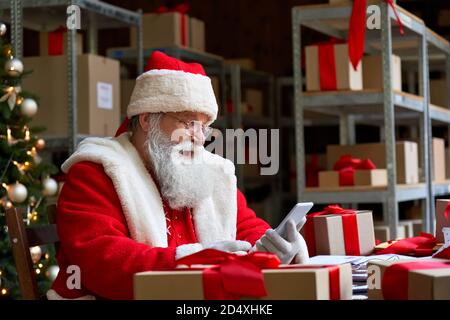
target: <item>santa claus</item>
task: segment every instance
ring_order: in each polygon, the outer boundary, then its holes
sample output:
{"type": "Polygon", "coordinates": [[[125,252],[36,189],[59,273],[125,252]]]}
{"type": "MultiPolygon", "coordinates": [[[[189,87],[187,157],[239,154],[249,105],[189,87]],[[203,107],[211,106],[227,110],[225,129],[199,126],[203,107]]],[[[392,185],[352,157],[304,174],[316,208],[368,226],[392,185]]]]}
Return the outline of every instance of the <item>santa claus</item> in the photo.
{"type": "Polygon", "coordinates": [[[202,148],[210,126],[217,116],[218,108],[211,82],[200,64],[188,64],[155,50],[149,60],[148,71],[138,77],[127,109],[128,123],[122,126],[115,138],[87,138],[61,167],[67,177],[58,200],[57,213],[57,227],[60,243],[57,257],[60,271],[47,295],[48,299],[75,298],[133,299],[133,275],[138,272],[153,270],[170,270],[176,268],[176,259],[209,248],[242,254],[250,250],[270,251],[278,255],[283,263],[302,262],[309,257],[305,243],[293,221],[288,224],[287,239],[282,238],[264,221],[260,219],[248,208],[243,194],[237,189],[233,163],[202,148]]]}

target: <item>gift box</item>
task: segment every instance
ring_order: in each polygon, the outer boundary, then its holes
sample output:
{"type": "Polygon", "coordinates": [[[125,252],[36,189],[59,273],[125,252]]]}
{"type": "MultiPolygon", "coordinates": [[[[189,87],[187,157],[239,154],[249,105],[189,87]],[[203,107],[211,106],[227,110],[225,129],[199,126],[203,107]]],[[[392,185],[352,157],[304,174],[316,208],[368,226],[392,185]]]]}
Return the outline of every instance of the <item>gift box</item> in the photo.
{"type": "MultiPolygon", "coordinates": [[[[272,266],[272,268],[260,268],[248,263],[249,254],[213,265],[192,265],[192,268],[178,269],[171,271],[154,271],[138,273],[134,275],[134,298],[138,300],[210,300],[241,299],[286,300],[347,300],[352,298],[352,281],[351,266],[347,264],[335,266],[291,265],[272,266]]],[[[192,255],[186,258],[191,260],[192,255]]],[[[228,255],[236,255],[224,253],[228,255]]]]}
{"type": "MultiPolygon", "coordinates": [[[[391,240],[396,240],[391,238],[389,226],[381,225],[375,225],[374,227],[374,231],[376,240],[378,240],[382,242],[385,242],[391,240]]],[[[404,225],[399,225],[397,229],[397,238],[395,239],[402,239],[406,237],[406,230],[404,225]]]]}
{"type": "Polygon", "coordinates": [[[337,171],[320,171],[319,174],[319,180],[318,187],[321,188],[336,188],[340,186],[340,179],[339,172],[337,171]]]}
{"type": "MultiPolygon", "coordinates": [[[[386,169],[386,155],[385,144],[379,143],[369,143],[367,144],[345,145],[328,145],[326,154],[327,156],[327,168],[332,169],[337,161],[344,155],[350,155],[356,158],[367,158],[371,160],[378,169],[386,169]]],[[[397,170],[397,183],[402,184],[415,184],[419,182],[418,148],[417,143],[408,141],[397,142],[396,146],[397,170]]]]}
{"type": "Polygon", "coordinates": [[[357,186],[386,186],[387,184],[387,173],[386,169],[374,169],[372,170],[355,170],[354,179],[354,185],[357,186]]]}
{"type": "Polygon", "coordinates": [[[334,205],[325,208],[324,211],[307,215],[307,222],[301,231],[307,244],[310,256],[321,255],[367,255],[371,254],[375,246],[375,238],[372,211],[364,211],[346,210],[334,205]]]}
{"type": "Polygon", "coordinates": [[[189,20],[189,47],[198,51],[203,52],[205,51],[205,23],[202,21],[196,18],[190,17],[189,20]]]}
{"type": "Polygon", "coordinates": [[[367,282],[368,288],[368,298],[372,300],[380,300],[384,299],[395,300],[450,300],[450,260],[440,259],[412,260],[405,259],[394,261],[384,261],[375,259],[368,262],[368,278],[367,282]]]}
{"type": "MultiPolygon", "coordinates": [[[[187,47],[190,45],[190,18],[186,13],[176,12],[166,12],[164,13],[150,13],[142,15],[142,21],[143,43],[144,48],[155,48],[172,46],[187,47]]],[[[135,27],[130,27],[130,43],[131,47],[136,48],[137,46],[137,31],[135,27]]]]}
{"type": "Polygon", "coordinates": [[[437,199],[436,202],[435,210],[436,214],[435,219],[436,217],[436,227],[435,232],[436,238],[438,243],[443,243],[444,239],[443,228],[450,227],[450,200],[448,199],[437,199]]]}
{"type": "Polygon", "coordinates": [[[445,79],[433,79],[431,80],[430,81],[430,100],[431,104],[442,107],[446,108],[450,107],[448,97],[448,91],[447,80],[445,79]]]}
{"type": "MultiPolygon", "coordinates": [[[[46,56],[63,55],[67,54],[66,50],[67,46],[67,31],[65,28],[61,28],[51,32],[39,32],[39,48],[40,56],[46,56]]],[[[83,53],[83,37],[81,33],[76,33],[76,51],[78,55],[83,53]]]]}
{"type": "MultiPolygon", "coordinates": [[[[382,58],[381,54],[376,56],[367,56],[363,57],[363,83],[364,89],[370,89],[383,90],[384,87],[383,82],[383,75],[382,58]]],[[[391,59],[391,63],[392,73],[391,71],[392,88],[393,90],[402,91],[402,84],[401,61],[401,57],[392,54],[391,59]]]]}
{"type": "Polygon", "coordinates": [[[349,59],[347,44],[322,44],[305,47],[306,71],[306,91],[324,91],[347,90],[360,90],[363,88],[362,69],[361,63],[356,70],[354,70],[349,59]]]}
{"type": "Polygon", "coordinates": [[[244,93],[245,98],[245,102],[247,106],[248,110],[247,109],[245,113],[257,116],[262,116],[263,114],[263,93],[261,90],[253,89],[246,89],[244,93]]]}
{"type": "MultiPolygon", "coordinates": [[[[101,136],[113,136],[120,124],[120,80],[119,61],[91,54],[84,54],[77,57],[78,70],[77,78],[78,86],[77,99],[78,133],[83,134],[101,136]]],[[[49,56],[45,57],[23,57],[23,62],[27,69],[33,70],[33,76],[24,78],[23,87],[41,97],[39,110],[31,121],[31,126],[46,126],[46,133],[50,135],[66,137],[68,133],[68,114],[67,97],[68,93],[67,56],[49,56]]]]}

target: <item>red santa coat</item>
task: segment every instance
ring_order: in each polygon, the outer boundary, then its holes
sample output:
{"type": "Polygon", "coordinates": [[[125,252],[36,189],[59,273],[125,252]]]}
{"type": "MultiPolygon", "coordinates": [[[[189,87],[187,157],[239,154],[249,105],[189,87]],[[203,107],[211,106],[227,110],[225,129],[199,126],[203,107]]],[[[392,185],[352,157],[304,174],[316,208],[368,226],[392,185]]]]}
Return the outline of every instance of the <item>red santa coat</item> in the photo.
{"type": "Polygon", "coordinates": [[[235,239],[249,241],[252,245],[271,227],[265,222],[257,217],[253,211],[247,207],[245,197],[235,186],[235,173],[219,171],[225,175],[222,180],[229,184],[227,190],[221,190],[220,195],[213,195],[207,202],[192,210],[180,211],[170,209],[164,214],[163,203],[150,175],[144,176],[142,170],[146,171],[136,151],[125,134],[116,139],[105,139],[91,138],[84,141],[76,152],[62,167],[68,174],[58,202],[57,228],[60,241],[60,248],[57,257],[60,271],[48,294],[49,298],[66,298],[93,297],[111,299],[131,299],[133,295],[133,274],[144,271],[155,270],[169,270],[175,268],[175,259],[176,247],[183,244],[199,242],[205,245],[214,241],[235,239]],[[73,272],[67,268],[73,264],[80,268],[81,289],[68,288],[67,281],[73,272]],[[133,183],[135,194],[131,195],[122,189],[129,187],[128,183],[133,183]],[[144,201],[139,203],[133,209],[133,201],[144,201]],[[143,175],[145,179],[139,178],[134,174],[143,175]],[[127,172],[129,177],[122,177],[127,172]],[[141,183],[146,184],[146,189],[141,183]]]}

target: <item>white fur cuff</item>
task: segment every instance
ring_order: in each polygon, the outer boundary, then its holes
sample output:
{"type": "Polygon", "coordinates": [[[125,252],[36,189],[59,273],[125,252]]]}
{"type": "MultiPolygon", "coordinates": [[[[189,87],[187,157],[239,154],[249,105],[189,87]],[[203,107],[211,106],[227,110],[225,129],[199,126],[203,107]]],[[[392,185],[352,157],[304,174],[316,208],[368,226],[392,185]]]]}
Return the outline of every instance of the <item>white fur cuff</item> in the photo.
{"type": "Polygon", "coordinates": [[[203,248],[202,244],[198,243],[194,243],[190,244],[187,244],[179,246],[176,248],[176,252],[175,259],[178,260],[186,256],[193,254],[202,250],[203,250],[203,248]]]}

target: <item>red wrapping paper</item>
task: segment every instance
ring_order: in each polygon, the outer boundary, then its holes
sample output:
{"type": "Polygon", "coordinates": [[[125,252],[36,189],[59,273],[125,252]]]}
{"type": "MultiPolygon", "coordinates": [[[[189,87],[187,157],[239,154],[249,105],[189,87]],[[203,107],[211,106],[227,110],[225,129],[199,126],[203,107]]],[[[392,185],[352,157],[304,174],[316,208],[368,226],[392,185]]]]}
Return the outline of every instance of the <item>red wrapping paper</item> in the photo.
{"type": "Polygon", "coordinates": [[[305,238],[310,256],[315,256],[317,253],[315,242],[316,237],[315,233],[314,224],[314,217],[325,215],[336,214],[341,216],[342,218],[343,229],[346,255],[360,255],[359,239],[358,234],[357,220],[356,216],[357,214],[355,210],[347,210],[342,208],[337,205],[330,205],[323,210],[325,211],[309,214],[307,216],[307,221],[304,227],[305,238]]]}
{"type": "Polygon", "coordinates": [[[64,48],[63,37],[65,32],[67,32],[67,28],[63,27],[59,27],[59,28],[51,32],[48,32],[48,54],[49,56],[62,55],[64,52],[64,48]]]}

